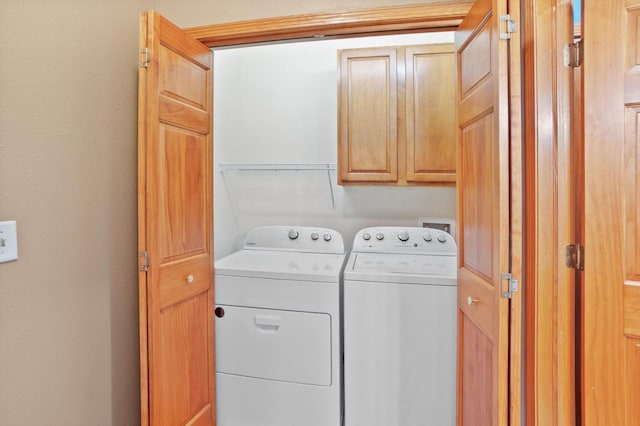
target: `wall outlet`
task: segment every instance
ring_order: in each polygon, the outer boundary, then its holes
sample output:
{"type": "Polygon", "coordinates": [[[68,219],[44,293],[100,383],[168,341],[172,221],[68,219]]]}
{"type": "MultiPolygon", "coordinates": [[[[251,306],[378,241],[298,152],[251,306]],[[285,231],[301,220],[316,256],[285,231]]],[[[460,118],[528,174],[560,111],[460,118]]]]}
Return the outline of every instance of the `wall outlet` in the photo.
{"type": "Polygon", "coordinates": [[[16,221],[5,221],[0,223],[0,263],[18,260],[17,241],[17,236],[16,221]]]}

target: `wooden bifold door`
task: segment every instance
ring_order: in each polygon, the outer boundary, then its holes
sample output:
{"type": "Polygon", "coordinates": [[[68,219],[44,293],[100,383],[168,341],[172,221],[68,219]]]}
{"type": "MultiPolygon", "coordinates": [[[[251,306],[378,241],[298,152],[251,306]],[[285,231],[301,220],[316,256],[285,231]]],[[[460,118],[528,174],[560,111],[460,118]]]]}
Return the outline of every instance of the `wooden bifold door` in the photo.
{"type": "MultiPolygon", "coordinates": [[[[522,242],[518,232],[522,214],[521,191],[520,137],[518,130],[521,120],[517,100],[519,96],[520,78],[517,58],[521,55],[517,35],[510,32],[510,19],[517,19],[517,3],[498,0],[477,0],[456,31],[456,46],[458,117],[458,243],[459,251],[458,294],[458,426],[510,425],[510,418],[518,424],[518,409],[509,406],[510,385],[509,372],[518,367],[518,358],[510,358],[510,326],[517,328],[510,318],[510,311],[521,298],[521,292],[512,292],[522,270],[519,252],[522,242]]],[[[519,348],[520,342],[516,337],[511,349],[519,348]]]]}
{"type": "Polygon", "coordinates": [[[141,22],[141,65],[139,81],[139,184],[140,316],[142,425],[215,425],[212,221],[212,54],[210,49],[189,37],[181,30],[156,13],[143,14],[141,22]]]}

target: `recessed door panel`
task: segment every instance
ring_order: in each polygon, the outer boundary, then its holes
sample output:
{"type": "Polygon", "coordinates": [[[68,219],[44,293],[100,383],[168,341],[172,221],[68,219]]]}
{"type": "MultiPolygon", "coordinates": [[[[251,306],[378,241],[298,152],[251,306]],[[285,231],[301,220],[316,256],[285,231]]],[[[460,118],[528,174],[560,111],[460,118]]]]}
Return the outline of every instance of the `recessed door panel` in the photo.
{"type": "Polygon", "coordinates": [[[157,195],[159,203],[158,218],[158,228],[162,260],[165,262],[203,253],[206,251],[207,234],[209,218],[205,216],[206,212],[207,195],[204,191],[207,174],[205,167],[209,162],[206,157],[207,147],[207,137],[202,135],[161,123],[159,127],[159,153],[157,174],[158,178],[157,195]]]}

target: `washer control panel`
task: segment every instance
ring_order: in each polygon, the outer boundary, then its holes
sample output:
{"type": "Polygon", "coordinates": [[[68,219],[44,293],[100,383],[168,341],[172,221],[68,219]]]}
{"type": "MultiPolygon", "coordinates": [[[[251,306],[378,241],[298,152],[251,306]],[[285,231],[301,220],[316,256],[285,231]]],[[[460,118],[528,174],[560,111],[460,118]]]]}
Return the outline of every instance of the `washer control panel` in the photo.
{"type": "Polygon", "coordinates": [[[446,232],[432,228],[410,227],[372,227],[360,230],[355,236],[353,246],[353,251],[360,252],[398,253],[433,254],[457,254],[457,246],[452,236],[446,232]]]}
{"type": "Polygon", "coordinates": [[[243,247],[244,249],[269,250],[286,250],[304,252],[313,252],[335,254],[344,254],[344,245],[342,235],[334,230],[325,228],[298,226],[262,226],[252,229],[247,235],[243,247]]]}

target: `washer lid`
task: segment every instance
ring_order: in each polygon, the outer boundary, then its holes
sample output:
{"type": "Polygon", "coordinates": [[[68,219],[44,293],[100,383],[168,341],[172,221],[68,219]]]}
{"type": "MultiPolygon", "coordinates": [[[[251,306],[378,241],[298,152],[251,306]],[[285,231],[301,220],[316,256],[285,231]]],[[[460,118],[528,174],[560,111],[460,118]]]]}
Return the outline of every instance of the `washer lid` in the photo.
{"type": "Polygon", "coordinates": [[[387,254],[373,253],[353,253],[344,272],[345,279],[365,281],[423,284],[448,285],[456,285],[457,273],[457,255],[444,255],[440,256],[428,255],[387,254]]]}
{"type": "Polygon", "coordinates": [[[345,257],[343,254],[305,253],[279,251],[242,249],[215,262],[215,274],[217,275],[280,279],[308,281],[339,282],[345,257]]]}

